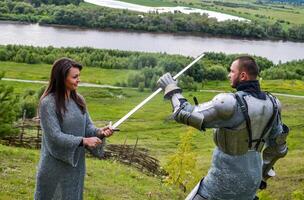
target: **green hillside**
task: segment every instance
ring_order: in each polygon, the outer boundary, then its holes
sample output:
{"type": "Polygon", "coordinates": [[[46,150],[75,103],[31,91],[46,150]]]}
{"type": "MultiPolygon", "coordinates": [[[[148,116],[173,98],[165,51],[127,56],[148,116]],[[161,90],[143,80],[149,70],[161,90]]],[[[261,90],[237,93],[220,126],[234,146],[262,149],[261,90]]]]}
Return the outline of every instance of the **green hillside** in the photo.
{"type": "MultiPolygon", "coordinates": [[[[113,195],[115,183],[124,191],[121,195],[128,194],[129,199],[183,199],[187,195],[180,192],[178,188],[171,188],[163,184],[160,177],[148,177],[129,167],[123,166],[113,161],[100,161],[89,158],[88,162],[85,191],[85,199],[121,199],[125,197],[118,194],[113,195]],[[173,198],[168,195],[173,194],[173,198]]],[[[181,136],[189,130],[184,126],[167,120],[171,110],[169,102],[164,102],[163,97],[159,95],[141,110],[136,113],[120,127],[121,131],[109,139],[109,143],[122,144],[127,136],[129,144],[134,144],[137,137],[139,138],[139,147],[149,148],[149,154],[160,160],[163,167],[168,161],[169,156],[175,152],[181,136]]],[[[304,153],[303,143],[304,138],[302,137],[304,126],[302,121],[304,110],[302,105],[303,99],[287,97],[279,97],[283,105],[283,120],[291,127],[291,133],[288,139],[289,153],[287,157],[279,161],[276,167],[277,176],[269,181],[269,189],[259,195],[264,199],[302,199],[304,192],[303,179],[304,175],[302,154],[304,153]]],[[[0,199],[8,199],[12,197],[19,199],[25,199],[32,195],[34,189],[35,173],[39,155],[37,150],[26,150],[19,148],[0,146],[1,169],[0,174],[0,199]]],[[[97,125],[101,126],[110,120],[115,122],[151,93],[149,91],[141,92],[131,89],[116,89],[86,88],[82,87],[78,90],[86,98],[91,116],[97,125]]],[[[211,161],[212,151],[214,147],[211,130],[204,133],[191,129],[194,134],[192,141],[192,147],[197,156],[196,179],[192,185],[207,173],[211,161]]],[[[40,84],[21,83],[0,81],[5,84],[14,86],[17,93],[21,94],[29,88],[36,89],[41,88],[40,84]]],[[[192,97],[196,96],[200,102],[205,102],[211,99],[217,93],[209,92],[185,92],[185,96],[191,101],[192,97]]],[[[216,89],[230,91],[228,88],[217,86],[216,89]]],[[[281,82],[272,86],[280,88],[281,82]]]]}

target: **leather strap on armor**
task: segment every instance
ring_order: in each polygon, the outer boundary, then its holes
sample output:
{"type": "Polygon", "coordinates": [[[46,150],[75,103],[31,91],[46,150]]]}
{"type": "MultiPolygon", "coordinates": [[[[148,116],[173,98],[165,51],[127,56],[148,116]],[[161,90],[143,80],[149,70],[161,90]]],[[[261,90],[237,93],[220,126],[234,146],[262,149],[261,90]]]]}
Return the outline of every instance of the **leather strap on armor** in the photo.
{"type": "Polygon", "coordinates": [[[269,96],[271,101],[273,105],[273,112],[272,116],[268,122],[267,125],[264,130],[260,138],[257,142],[255,148],[256,150],[260,149],[261,151],[263,147],[265,142],[265,139],[264,139],[267,135],[271,129],[275,121],[276,115],[277,117],[279,113],[278,108],[278,106],[272,95],[268,93],[268,97],[269,96]],[[263,142],[262,146],[261,143],[261,142],[263,142]],[[261,148],[260,146],[261,144],[261,148]]]}
{"type": "Polygon", "coordinates": [[[247,127],[249,141],[248,142],[248,148],[251,149],[252,145],[252,134],[251,123],[250,118],[248,114],[248,106],[245,100],[244,99],[244,95],[240,96],[237,92],[235,96],[238,103],[239,103],[240,107],[245,119],[246,123],[246,129],[247,127]]]}
{"type": "Polygon", "coordinates": [[[265,139],[269,133],[275,121],[276,117],[279,113],[278,112],[278,107],[272,95],[268,94],[273,106],[273,112],[266,126],[263,130],[261,134],[257,139],[253,138],[251,126],[251,121],[248,112],[248,106],[244,97],[249,94],[242,92],[235,93],[235,97],[240,107],[246,121],[235,129],[227,128],[221,128],[217,129],[214,133],[214,140],[215,144],[219,147],[219,149],[226,153],[230,155],[242,155],[248,152],[248,150],[254,150],[260,152],[262,151],[265,141],[265,139]],[[254,142],[256,144],[253,146],[254,142]]]}
{"type": "Polygon", "coordinates": [[[256,144],[254,148],[255,150],[260,152],[261,151],[263,147],[265,142],[265,138],[269,132],[273,125],[276,117],[278,114],[278,107],[275,101],[273,96],[271,94],[267,93],[272,103],[273,107],[273,113],[267,124],[262,133],[260,137],[261,138],[255,139],[252,138],[252,134],[251,123],[250,118],[248,114],[248,106],[244,98],[245,94],[246,95],[248,94],[244,93],[237,92],[235,95],[238,103],[239,103],[240,106],[246,122],[246,126],[248,133],[248,148],[251,149],[252,147],[252,143],[255,142],[256,142],[256,144]]]}

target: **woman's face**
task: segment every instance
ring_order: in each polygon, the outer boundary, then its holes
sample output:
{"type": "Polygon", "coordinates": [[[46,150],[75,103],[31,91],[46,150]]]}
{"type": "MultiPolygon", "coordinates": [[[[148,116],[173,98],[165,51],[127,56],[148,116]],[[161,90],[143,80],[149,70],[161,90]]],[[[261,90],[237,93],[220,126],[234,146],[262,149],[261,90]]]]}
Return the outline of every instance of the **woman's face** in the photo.
{"type": "Polygon", "coordinates": [[[69,71],[65,81],[65,85],[67,90],[71,91],[76,90],[80,81],[80,70],[77,68],[75,67],[71,67],[69,71]]]}

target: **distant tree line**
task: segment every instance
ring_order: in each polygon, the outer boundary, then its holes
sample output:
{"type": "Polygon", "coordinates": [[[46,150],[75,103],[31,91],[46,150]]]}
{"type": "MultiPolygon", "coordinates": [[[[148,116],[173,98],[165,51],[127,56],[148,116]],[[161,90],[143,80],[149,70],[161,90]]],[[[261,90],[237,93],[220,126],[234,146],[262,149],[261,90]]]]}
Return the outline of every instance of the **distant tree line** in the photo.
{"type": "MultiPolygon", "coordinates": [[[[84,1],[82,0],[6,0],[8,2],[13,2],[11,3],[18,2],[22,2],[30,4],[36,7],[38,7],[42,5],[42,4],[51,5],[51,4],[58,5],[66,5],[71,4],[78,5],[82,2],[84,1]]],[[[5,0],[1,0],[2,2],[5,1],[5,0]]]]}
{"type": "Polygon", "coordinates": [[[296,61],[291,61],[286,63],[274,66],[261,72],[261,76],[266,79],[294,79],[303,80],[304,82],[304,59],[296,61]]]}
{"type": "Polygon", "coordinates": [[[227,7],[238,8],[243,8],[252,9],[256,10],[257,8],[256,6],[248,3],[249,2],[245,3],[237,3],[233,2],[217,1],[211,1],[216,5],[227,7]]]}
{"type": "MultiPolygon", "coordinates": [[[[36,64],[41,63],[51,64],[57,59],[61,57],[69,57],[78,61],[87,66],[99,67],[106,69],[131,69],[135,72],[130,75],[127,81],[121,81],[116,84],[123,86],[139,87],[140,89],[147,88],[155,89],[157,80],[160,76],[166,72],[170,72],[174,75],[182,69],[194,59],[194,58],[177,55],[170,55],[162,53],[147,53],[113,50],[95,49],[86,47],[78,48],[67,48],[39,47],[16,45],[0,45],[0,61],[10,61],[22,63],[36,64]]],[[[180,80],[180,84],[185,88],[191,90],[196,90],[195,82],[200,82],[208,80],[226,80],[230,65],[235,58],[240,55],[227,55],[223,53],[214,53],[210,52],[205,54],[204,58],[188,70],[180,80]]],[[[254,56],[260,68],[261,76],[266,79],[296,79],[303,80],[304,72],[304,60],[294,61],[277,65],[265,58],[254,56]]]]}
{"type": "Polygon", "coordinates": [[[276,3],[285,4],[298,5],[296,6],[300,5],[304,5],[304,0],[259,0],[260,2],[267,3],[276,3]]]}
{"type": "MultiPolygon", "coordinates": [[[[131,75],[127,82],[120,82],[119,84],[123,86],[129,85],[135,87],[154,88],[157,80],[164,72],[170,72],[174,74],[181,70],[184,66],[192,61],[193,58],[176,55],[171,55],[156,53],[145,53],[124,51],[95,49],[86,47],[80,48],[65,48],[43,47],[39,47],[15,45],[0,45],[0,61],[10,61],[22,63],[35,64],[41,63],[52,64],[57,59],[61,57],[69,57],[78,61],[87,66],[92,66],[107,69],[127,69],[138,70],[138,72],[131,75]]],[[[186,75],[193,77],[192,82],[197,81],[202,81],[204,78],[204,67],[202,63],[199,63],[187,71],[186,75]]],[[[227,78],[225,73],[221,79],[227,78]]],[[[226,71],[227,70],[222,67],[222,71],[226,71]]]]}
{"type": "MultiPolygon", "coordinates": [[[[84,3],[77,5],[72,4],[66,5],[44,4],[44,1],[38,1],[42,4],[38,7],[32,0],[32,4],[24,2],[5,0],[0,0],[0,20],[12,20],[30,22],[37,22],[41,24],[49,24],[72,25],[90,28],[97,28],[102,29],[106,28],[113,29],[118,29],[154,32],[189,33],[204,34],[208,34],[220,36],[227,36],[251,38],[264,39],[282,39],[304,41],[304,24],[291,26],[286,30],[279,21],[273,23],[269,23],[258,21],[242,21],[230,20],[219,22],[214,18],[210,18],[206,15],[174,13],[142,13],[96,6],[91,6],[84,3]]],[[[72,0],[62,2],[71,2],[72,0]]],[[[56,1],[47,1],[51,3],[56,1]]]]}
{"type": "Polygon", "coordinates": [[[28,0],[26,1],[33,5],[37,7],[41,6],[43,4],[49,4],[62,5],[66,5],[71,4],[78,5],[82,2],[84,1],[82,0],[28,0]]]}

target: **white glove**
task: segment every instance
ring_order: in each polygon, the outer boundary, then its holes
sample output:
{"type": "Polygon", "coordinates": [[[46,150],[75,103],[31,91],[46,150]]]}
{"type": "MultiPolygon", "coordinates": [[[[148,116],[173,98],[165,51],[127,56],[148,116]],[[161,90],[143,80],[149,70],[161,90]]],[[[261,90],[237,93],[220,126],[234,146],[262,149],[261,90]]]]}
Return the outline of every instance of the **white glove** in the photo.
{"type": "Polygon", "coordinates": [[[170,73],[167,73],[160,77],[156,84],[164,90],[164,98],[168,99],[172,97],[173,95],[177,93],[181,93],[183,91],[177,85],[177,81],[173,79],[173,78],[170,73]]]}

